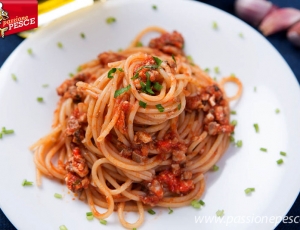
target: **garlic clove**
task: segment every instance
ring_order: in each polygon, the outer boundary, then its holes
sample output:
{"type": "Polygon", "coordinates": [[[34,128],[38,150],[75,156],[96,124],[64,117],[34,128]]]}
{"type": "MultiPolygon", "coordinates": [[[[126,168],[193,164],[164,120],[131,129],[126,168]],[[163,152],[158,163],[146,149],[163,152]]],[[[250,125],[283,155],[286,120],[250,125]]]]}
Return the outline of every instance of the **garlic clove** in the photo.
{"type": "Polygon", "coordinates": [[[272,3],[268,1],[262,0],[236,0],[235,5],[235,10],[237,15],[242,19],[250,23],[255,26],[259,25],[259,24],[263,19],[273,8],[274,7],[272,3]]]}
{"type": "Polygon", "coordinates": [[[300,21],[298,22],[291,27],[288,31],[287,36],[290,42],[291,42],[295,45],[299,47],[300,47],[300,21]]]}
{"type": "Polygon", "coordinates": [[[265,36],[267,36],[283,30],[287,29],[295,23],[300,20],[300,10],[299,10],[292,8],[282,8],[280,9],[276,9],[271,12],[264,18],[259,27],[259,28],[265,36]]]}

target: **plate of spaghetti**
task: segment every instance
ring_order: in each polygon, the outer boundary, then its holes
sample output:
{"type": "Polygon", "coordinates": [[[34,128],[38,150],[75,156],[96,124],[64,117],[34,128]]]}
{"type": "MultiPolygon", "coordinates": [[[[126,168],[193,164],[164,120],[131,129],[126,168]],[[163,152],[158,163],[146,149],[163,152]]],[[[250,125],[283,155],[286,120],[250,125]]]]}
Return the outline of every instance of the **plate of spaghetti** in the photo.
{"type": "Polygon", "coordinates": [[[1,137],[1,207],[13,224],[19,229],[99,229],[103,227],[110,229],[180,229],[221,229],[227,227],[231,229],[273,229],[284,217],[299,192],[299,186],[293,183],[300,175],[296,151],[300,146],[295,137],[299,136],[300,127],[296,120],[300,113],[300,99],[298,83],[286,63],[265,39],[241,21],[215,8],[193,1],[157,1],[115,1],[96,4],[66,16],[43,28],[18,47],[1,69],[0,102],[5,109],[0,113],[1,137]]]}

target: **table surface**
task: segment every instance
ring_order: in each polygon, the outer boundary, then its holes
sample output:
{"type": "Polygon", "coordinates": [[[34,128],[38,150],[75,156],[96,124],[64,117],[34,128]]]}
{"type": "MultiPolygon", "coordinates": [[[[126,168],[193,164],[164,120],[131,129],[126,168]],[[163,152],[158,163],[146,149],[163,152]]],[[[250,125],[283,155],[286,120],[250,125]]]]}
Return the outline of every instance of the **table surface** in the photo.
{"type": "MultiPolygon", "coordinates": [[[[282,32],[271,36],[266,39],[278,50],[278,51],[283,57],[286,61],[294,73],[299,83],[300,83],[300,48],[297,48],[290,43],[286,38],[286,33],[282,32]]],[[[16,35],[11,35],[0,40],[0,67],[8,57],[19,44],[24,40],[16,35]]],[[[221,9],[231,14],[235,15],[234,10],[234,0],[203,0],[200,2],[203,2],[221,9]]],[[[280,7],[292,7],[300,9],[300,0],[270,0],[275,4],[280,7]]],[[[16,229],[5,216],[0,208],[0,229],[9,230],[14,230],[16,229]]],[[[287,216],[300,216],[300,196],[299,194],[290,210],[287,214],[287,216]]],[[[300,229],[300,223],[296,223],[288,224],[281,223],[277,226],[276,230],[284,229],[285,230],[300,229]]]]}

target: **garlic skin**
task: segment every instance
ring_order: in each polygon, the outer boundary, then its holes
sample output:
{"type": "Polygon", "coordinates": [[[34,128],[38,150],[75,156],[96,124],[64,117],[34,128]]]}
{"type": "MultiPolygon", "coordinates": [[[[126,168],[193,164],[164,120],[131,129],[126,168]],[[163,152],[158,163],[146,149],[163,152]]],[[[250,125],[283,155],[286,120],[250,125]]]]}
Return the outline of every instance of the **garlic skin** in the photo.
{"type": "Polygon", "coordinates": [[[288,30],[287,37],[290,42],[299,47],[300,47],[300,21],[295,24],[288,30]]]}
{"type": "Polygon", "coordinates": [[[283,30],[287,29],[295,23],[300,20],[300,10],[299,10],[292,8],[280,8],[282,9],[278,9],[274,10],[267,15],[263,20],[260,25],[259,28],[265,36],[267,36],[283,30]]]}
{"type": "Polygon", "coordinates": [[[246,21],[255,26],[258,26],[259,24],[268,13],[275,7],[271,2],[264,0],[236,0],[235,2],[235,6],[236,14],[242,19],[246,21]]]}

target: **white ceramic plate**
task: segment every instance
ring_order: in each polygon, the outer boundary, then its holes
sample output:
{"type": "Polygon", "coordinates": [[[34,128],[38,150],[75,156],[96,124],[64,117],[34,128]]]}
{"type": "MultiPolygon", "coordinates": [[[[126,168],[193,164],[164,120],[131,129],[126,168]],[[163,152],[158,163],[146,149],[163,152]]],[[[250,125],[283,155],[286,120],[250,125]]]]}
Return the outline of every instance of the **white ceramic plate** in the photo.
{"type": "MultiPolygon", "coordinates": [[[[207,187],[203,197],[206,204],[199,210],[189,207],[177,209],[170,215],[166,209],[155,209],[157,214],[152,216],[146,213],[146,220],[141,229],[221,229],[226,227],[232,229],[273,229],[279,220],[278,216],[284,216],[290,208],[299,192],[300,170],[299,140],[300,132],[300,96],[298,83],[287,64],[273,47],[257,32],[236,18],[210,6],[192,1],[174,1],[161,0],[141,1],[137,0],[123,1],[115,1],[98,4],[67,16],[42,29],[21,44],[8,59],[1,70],[0,87],[0,126],[16,130],[14,135],[5,135],[0,141],[0,201],[1,207],[7,216],[18,229],[57,229],[63,224],[70,229],[97,229],[104,228],[97,220],[87,221],[84,214],[90,210],[86,204],[74,198],[64,185],[44,178],[42,188],[20,186],[24,179],[35,181],[35,167],[28,146],[50,131],[52,116],[58,100],[55,89],[71,72],[75,72],[78,65],[94,58],[102,52],[126,47],[138,32],[150,25],[158,25],[170,31],[176,30],[182,33],[186,40],[185,51],[193,57],[195,62],[204,68],[219,67],[221,74],[211,74],[219,78],[234,73],[243,82],[244,92],[239,102],[232,105],[238,114],[232,117],[238,121],[235,138],[243,141],[243,146],[239,148],[231,146],[219,163],[220,171],[207,174],[207,187]],[[224,210],[223,223],[199,223],[199,217],[215,218],[217,210],[224,210]],[[110,25],[104,21],[110,16],[116,17],[117,22],[110,25]],[[255,192],[248,196],[243,191],[249,187],[255,187],[255,192]],[[255,133],[253,123],[259,123],[260,133],[255,133]],[[54,192],[63,194],[63,200],[54,198],[54,192]],[[276,160],[284,158],[283,165],[277,165],[276,160]],[[216,31],[212,26],[213,20],[219,25],[216,31]],[[37,102],[37,97],[44,97],[44,103],[37,102]],[[11,77],[12,72],[19,79],[15,82],[11,77]],[[279,155],[279,151],[285,151],[287,156],[283,157],[279,155]],[[26,53],[29,48],[33,50],[33,56],[26,53]],[[81,31],[86,35],[85,40],[80,37],[81,31]],[[58,41],[63,44],[63,49],[57,46],[58,41]],[[267,152],[260,151],[261,147],[267,148],[267,152]],[[49,84],[49,88],[43,88],[42,84],[49,84]],[[280,114],[275,113],[276,108],[280,109],[280,114]],[[157,5],[157,10],[152,9],[152,5],[157,5]],[[256,224],[261,218],[263,223],[256,224]],[[238,35],[243,33],[243,39],[238,35]]],[[[108,218],[106,229],[123,229],[119,223],[116,214],[108,218]]],[[[129,214],[128,218],[134,219],[136,216],[129,214]]],[[[229,94],[233,91],[229,86],[229,94]]]]}

